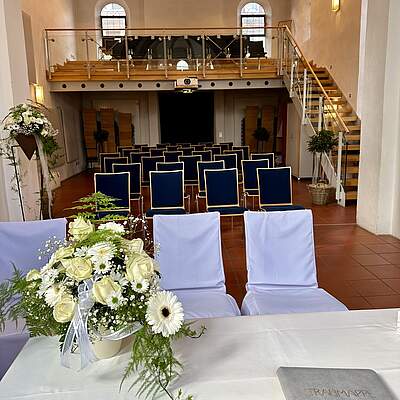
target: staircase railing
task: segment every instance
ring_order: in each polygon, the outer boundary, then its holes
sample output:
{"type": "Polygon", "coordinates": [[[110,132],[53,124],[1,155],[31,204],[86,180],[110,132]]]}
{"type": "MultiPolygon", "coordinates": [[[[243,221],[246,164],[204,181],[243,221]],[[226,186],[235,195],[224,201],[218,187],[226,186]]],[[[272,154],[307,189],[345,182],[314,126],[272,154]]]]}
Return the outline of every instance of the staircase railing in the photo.
{"type": "Polygon", "coordinates": [[[346,185],[347,173],[347,160],[346,156],[347,152],[347,144],[346,135],[350,132],[337,110],[337,107],[332,101],[313,68],[304,55],[301,49],[293,36],[287,26],[279,32],[281,36],[280,41],[281,47],[279,52],[280,56],[280,73],[283,77],[291,97],[295,97],[300,102],[302,109],[302,123],[310,125],[315,132],[324,129],[332,130],[337,135],[338,141],[338,145],[336,151],[331,154],[324,154],[323,166],[325,174],[330,183],[336,188],[336,200],[344,206],[345,200],[344,186],[346,185]]]}

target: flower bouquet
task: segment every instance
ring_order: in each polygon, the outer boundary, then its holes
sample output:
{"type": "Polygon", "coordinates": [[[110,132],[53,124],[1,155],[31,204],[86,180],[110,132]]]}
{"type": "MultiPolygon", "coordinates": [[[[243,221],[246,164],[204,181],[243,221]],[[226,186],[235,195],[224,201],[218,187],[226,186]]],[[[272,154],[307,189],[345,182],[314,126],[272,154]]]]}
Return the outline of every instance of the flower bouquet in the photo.
{"type": "MultiPolygon", "coordinates": [[[[168,390],[169,383],[178,376],[182,366],[174,356],[171,346],[172,340],[181,337],[200,337],[205,328],[198,334],[185,322],[182,305],[173,293],[160,289],[157,263],[151,256],[150,245],[139,238],[130,238],[124,223],[106,222],[96,226],[79,216],[69,226],[69,238],[67,242],[47,241],[40,257],[47,257],[48,261],[41,270],[32,270],[24,277],[16,269],[12,279],[0,286],[0,325],[8,319],[24,318],[31,336],[46,335],[59,335],[61,344],[61,364],[69,367],[71,354],[78,345],[82,368],[97,360],[93,344],[105,340],[118,340],[133,335],[133,340],[131,356],[122,380],[135,373],[135,378],[131,387],[138,384],[138,395],[152,396],[163,390],[171,399],[175,398],[168,390]]],[[[182,398],[182,392],[178,392],[177,398],[182,398]]]]}

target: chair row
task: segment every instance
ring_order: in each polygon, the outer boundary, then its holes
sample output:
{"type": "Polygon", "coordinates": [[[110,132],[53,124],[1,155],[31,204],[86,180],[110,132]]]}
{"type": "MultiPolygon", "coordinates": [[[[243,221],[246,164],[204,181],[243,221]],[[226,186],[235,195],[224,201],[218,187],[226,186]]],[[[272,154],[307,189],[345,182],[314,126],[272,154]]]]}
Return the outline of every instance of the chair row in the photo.
{"type": "MultiPolygon", "coordinates": [[[[303,209],[300,205],[293,205],[292,196],[291,167],[268,168],[268,160],[243,160],[244,165],[248,167],[244,169],[244,198],[259,196],[260,210],[267,211],[273,211],[303,209]]],[[[225,169],[223,160],[213,162],[198,162],[197,180],[199,191],[196,196],[197,211],[199,211],[199,199],[205,199],[207,212],[218,211],[221,215],[233,217],[241,215],[248,209],[240,204],[238,170],[234,168],[225,169]]],[[[169,170],[171,164],[158,164],[159,171],[150,171],[150,209],[146,211],[145,216],[151,218],[157,214],[183,214],[190,211],[190,196],[185,195],[185,174],[181,163],[172,167],[181,169],[169,170]],[[185,208],[185,198],[189,205],[185,208]]],[[[137,169],[133,173],[125,171],[120,171],[113,173],[98,173],[94,175],[96,192],[101,192],[117,199],[118,210],[102,211],[100,215],[107,213],[122,214],[131,214],[131,200],[139,201],[143,215],[143,197],[141,193],[140,178],[137,180],[137,175],[140,171],[140,164],[131,164],[131,167],[137,169]]]]}
{"type": "MultiPolygon", "coordinates": [[[[312,214],[310,209],[290,212],[278,212],[270,213],[246,212],[244,216],[245,226],[246,260],[248,279],[246,286],[247,292],[241,307],[241,314],[246,315],[277,314],[315,312],[348,311],[344,305],[324,290],[318,287],[315,257],[312,214]]],[[[160,286],[174,292],[183,304],[186,319],[235,316],[240,315],[239,307],[233,298],[226,293],[225,279],[221,246],[220,213],[209,213],[180,216],[155,215],[153,225],[154,241],[161,248],[156,257],[160,267],[161,279],[160,286]]]]}

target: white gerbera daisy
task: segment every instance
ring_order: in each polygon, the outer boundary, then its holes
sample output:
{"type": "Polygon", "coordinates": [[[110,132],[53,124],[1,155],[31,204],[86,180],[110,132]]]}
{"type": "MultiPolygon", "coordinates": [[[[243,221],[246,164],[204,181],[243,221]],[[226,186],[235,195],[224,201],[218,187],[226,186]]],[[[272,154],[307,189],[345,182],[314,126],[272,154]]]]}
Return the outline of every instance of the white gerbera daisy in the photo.
{"type": "Polygon", "coordinates": [[[122,225],[115,222],[109,222],[99,225],[98,230],[109,230],[115,233],[120,234],[124,234],[125,232],[125,230],[123,226],[122,225]]]}
{"type": "Polygon", "coordinates": [[[100,264],[93,264],[95,265],[94,270],[97,274],[105,274],[109,272],[112,267],[112,265],[111,263],[107,261],[107,262],[100,264]]]}
{"type": "Polygon", "coordinates": [[[50,306],[53,307],[59,302],[66,291],[66,287],[59,285],[56,284],[47,289],[44,295],[46,303],[50,306]]]}
{"type": "Polygon", "coordinates": [[[112,291],[106,299],[106,303],[111,309],[115,309],[122,305],[124,303],[124,299],[122,295],[121,291],[117,290],[119,291],[112,291]]]}
{"type": "Polygon", "coordinates": [[[114,256],[116,250],[115,246],[111,243],[101,242],[94,245],[88,249],[87,253],[90,257],[92,262],[96,267],[102,264],[106,264],[111,261],[114,256]]]}
{"type": "Polygon", "coordinates": [[[132,283],[132,287],[135,292],[140,293],[145,293],[149,288],[149,283],[147,280],[143,279],[144,280],[137,281],[133,281],[132,283]]]}
{"type": "Polygon", "coordinates": [[[166,291],[162,291],[157,293],[149,299],[146,314],[146,320],[151,327],[153,332],[157,334],[161,333],[165,337],[173,335],[179,331],[183,323],[184,317],[183,308],[176,295],[171,292],[166,291]]]}

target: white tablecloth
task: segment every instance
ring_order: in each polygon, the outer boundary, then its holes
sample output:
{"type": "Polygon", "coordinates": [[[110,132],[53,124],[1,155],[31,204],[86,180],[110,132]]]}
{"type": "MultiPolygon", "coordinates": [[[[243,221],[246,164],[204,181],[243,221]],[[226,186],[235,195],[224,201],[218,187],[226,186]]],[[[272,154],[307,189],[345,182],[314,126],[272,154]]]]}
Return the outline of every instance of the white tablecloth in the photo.
{"type": "MultiPolygon", "coordinates": [[[[305,314],[277,315],[212,319],[202,321],[207,327],[207,333],[199,340],[186,339],[176,343],[176,351],[185,366],[185,372],[175,386],[195,395],[195,399],[241,399],[280,400],[284,399],[276,374],[278,366],[334,367],[339,368],[375,368],[400,400],[400,334],[397,330],[398,310],[378,310],[305,314]]],[[[135,398],[135,391],[127,392],[128,384],[119,392],[120,379],[130,354],[126,353],[112,359],[99,361],[81,372],[60,367],[57,340],[53,338],[36,338],[29,341],[0,384],[0,400],[22,399],[27,400],[50,399],[54,400],[91,399],[102,400],[135,398]]]]}

